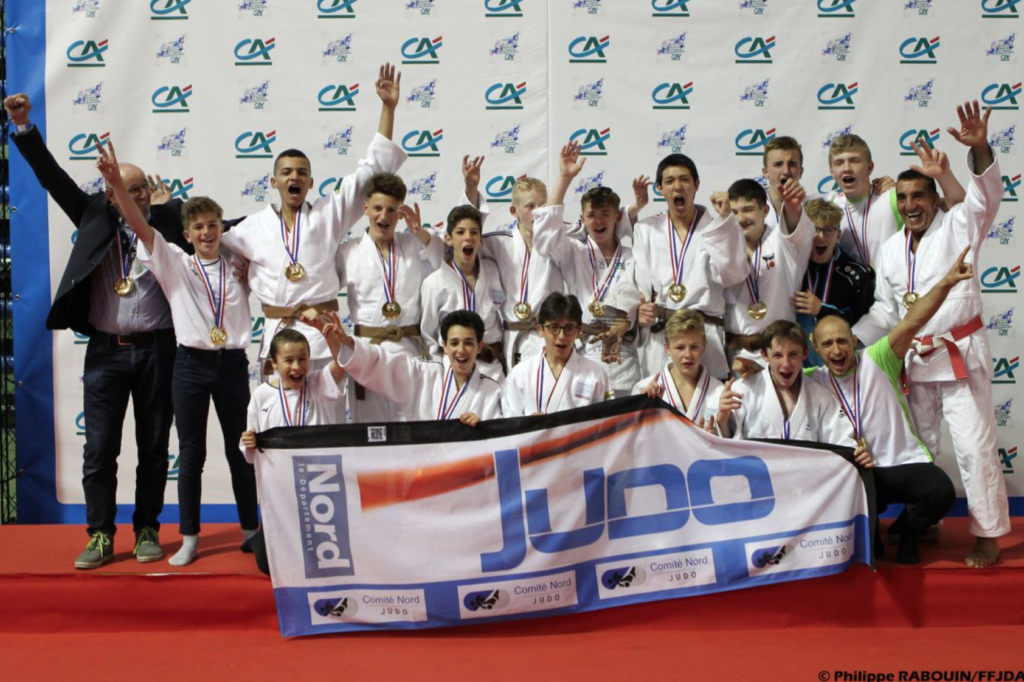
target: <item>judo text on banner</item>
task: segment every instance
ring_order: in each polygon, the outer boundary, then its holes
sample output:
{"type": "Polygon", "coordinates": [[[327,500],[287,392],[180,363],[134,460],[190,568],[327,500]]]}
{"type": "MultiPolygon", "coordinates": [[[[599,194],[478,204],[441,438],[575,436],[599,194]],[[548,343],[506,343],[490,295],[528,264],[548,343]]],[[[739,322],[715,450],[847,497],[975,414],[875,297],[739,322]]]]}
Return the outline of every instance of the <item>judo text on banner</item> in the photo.
{"type": "Polygon", "coordinates": [[[285,636],[385,628],[419,628],[561,614],[721,591],[842,572],[854,562],[870,563],[869,512],[864,482],[852,464],[830,450],[748,441],[729,441],[707,435],[663,403],[635,397],[544,417],[497,420],[471,430],[456,421],[277,429],[261,434],[257,464],[270,563],[282,632],[285,636]]]}

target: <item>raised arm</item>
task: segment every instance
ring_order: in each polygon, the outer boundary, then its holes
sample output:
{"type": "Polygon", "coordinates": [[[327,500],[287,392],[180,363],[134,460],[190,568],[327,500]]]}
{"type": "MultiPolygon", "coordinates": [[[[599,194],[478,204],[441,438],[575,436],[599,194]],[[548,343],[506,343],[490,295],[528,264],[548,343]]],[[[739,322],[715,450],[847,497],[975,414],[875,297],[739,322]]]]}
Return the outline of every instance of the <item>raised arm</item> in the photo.
{"type": "Polygon", "coordinates": [[[337,384],[344,378],[346,372],[339,362],[339,355],[344,347],[351,347],[352,340],[345,332],[342,324],[336,313],[320,314],[313,308],[309,308],[301,313],[299,317],[301,321],[317,329],[324,337],[330,351],[332,361],[329,366],[332,377],[337,384]]]}
{"type": "Polygon", "coordinates": [[[581,157],[581,145],[576,142],[571,142],[562,147],[559,158],[559,175],[550,194],[548,204],[549,206],[564,205],[565,196],[572,181],[582,170],[586,161],[586,157],[581,157]]]}
{"type": "Polygon", "coordinates": [[[956,262],[943,279],[909,309],[903,319],[889,334],[889,344],[896,357],[904,359],[915,337],[939,309],[951,290],[958,284],[973,277],[972,265],[964,261],[970,249],[968,245],[960,254],[956,262]]]}
{"type": "Polygon", "coordinates": [[[108,140],[109,151],[104,149],[103,145],[97,145],[96,149],[99,156],[96,166],[114,193],[115,203],[128,225],[143,244],[148,252],[152,253],[155,231],[148,223],[135,202],[129,193],[121,174],[112,140],[108,140]]]}
{"type": "Polygon", "coordinates": [[[919,145],[916,141],[911,141],[911,147],[921,161],[921,165],[911,165],[910,169],[935,180],[942,192],[944,202],[947,210],[965,199],[967,192],[951,171],[948,156],[944,153],[933,148],[927,140],[922,137],[919,145]]]}
{"type": "Polygon", "coordinates": [[[467,155],[463,157],[462,166],[462,170],[464,178],[464,197],[468,203],[478,209],[480,203],[479,186],[481,175],[481,169],[484,158],[483,156],[471,157],[467,155]]]}
{"type": "MultiPolygon", "coordinates": [[[[784,220],[780,222],[786,234],[792,234],[796,228],[803,212],[803,203],[806,197],[806,192],[797,180],[790,178],[784,178],[780,189],[780,194],[784,204],[784,220]]],[[[810,236],[813,238],[813,231],[810,236]]]]}
{"type": "Polygon", "coordinates": [[[378,133],[390,140],[393,139],[395,113],[400,97],[400,83],[401,75],[391,63],[386,63],[380,67],[379,76],[375,84],[376,91],[382,102],[382,106],[378,129],[378,133]]]}
{"type": "Polygon", "coordinates": [[[80,222],[88,205],[89,197],[60,166],[47,148],[39,130],[30,123],[29,116],[32,106],[29,97],[22,92],[8,97],[3,102],[12,123],[20,127],[31,126],[27,131],[14,133],[11,137],[17,147],[32,169],[40,184],[58,204],[76,227],[80,222]]]}
{"type": "Polygon", "coordinates": [[[973,158],[973,171],[975,175],[982,175],[994,162],[994,156],[988,142],[988,121],[992,111],[992,107],[987,107],[982,116],[978,101],[974,100],[957,107],[960,128],[948,127],[947,131],[960,143],[970,148],[973,158]]]}

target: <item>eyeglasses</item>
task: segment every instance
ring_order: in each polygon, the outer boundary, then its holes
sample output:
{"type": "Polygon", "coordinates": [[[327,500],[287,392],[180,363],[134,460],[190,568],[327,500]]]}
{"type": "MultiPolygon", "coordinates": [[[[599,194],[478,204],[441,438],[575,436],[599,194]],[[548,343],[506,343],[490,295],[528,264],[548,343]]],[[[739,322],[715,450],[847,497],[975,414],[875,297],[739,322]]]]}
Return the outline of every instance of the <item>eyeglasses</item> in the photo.
{"type": "Polygon", "coordinates": [[[827,238],[830,238],[836,235],[840,231],[836,228],[830,227],[820,228],[822,227],[814,227],[815,235],[820,235],[827,238]]]}
{"type": "Polygon", "coordinates": [[[142,195],[148,192],[151,189],[147,181],[127,188],[128,193],[133,196],[138,195],[142,195]]]}
{"type": "Polygon", "coordinates": [[[580,328],[578,325],[570,325],[562,326],[551,324],[542,325],[546,331],[554,337],[558,337],[561,333],[568,337],[574,336],[579,332],[580,328]]]}

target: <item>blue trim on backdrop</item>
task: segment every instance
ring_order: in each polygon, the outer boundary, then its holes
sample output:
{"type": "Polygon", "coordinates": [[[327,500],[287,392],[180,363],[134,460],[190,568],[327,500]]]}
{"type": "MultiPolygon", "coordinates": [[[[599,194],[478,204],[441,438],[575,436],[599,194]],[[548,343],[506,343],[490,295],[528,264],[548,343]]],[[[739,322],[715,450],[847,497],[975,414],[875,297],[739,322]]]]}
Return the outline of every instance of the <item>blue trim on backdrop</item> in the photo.
{"type": "MultiPolygon", "coordinates": [[[[51,306],[47,196],[28,165],[13,144],[9,144],[12,211],[11,219],[12,291],[13,298],[15,399],[15,427],[17,466],[26,473],[17,480],[18,520],[24,523],[61,522],[56,494],[55,436],[52,349],[52,333],[46,330],[45,321],[51,306]]],[[[46,130],[45,57],[46,15],[45,2],[7,2],[7,26],[14,30],[7,37],[7,93],[26,92],[32,100],[31,119],[45,137],[46,130]]]]}
{"type": "MultiPolygon", "coordinates": [[[[16,419],[15,424],[17,467],[25,472],[17,481],[18,519],[20,523],[55,523],[86,524],[85,504],[60,504],[56,494],[56,455],[54,407],[53,332],[46,329],[46,319],[51,307],[48,197],[29,166],[13,144],[9,144],[10,156],[11,204],[18,209],[11,216],[12,294],[16,297],[13,303],[16,419]]],[[[7,26],[15,29],[7,38],[7,93],[26,92],[32,101],[31,120],[46,140],[47,124],[45,83],[46,27],[46,2],[16,2],[6,4],[7,26]]],[[[202,505],[203,520],[209,523],[238,522],[237,510],[234,504],[202,505]]],[[[119,504],[116,519],[118,523],[131,523],[134,504],[119,504]]],[[[179,505],[166,505],[161,516],[162,523],[176,523],[179,519],[179,505]]]]}

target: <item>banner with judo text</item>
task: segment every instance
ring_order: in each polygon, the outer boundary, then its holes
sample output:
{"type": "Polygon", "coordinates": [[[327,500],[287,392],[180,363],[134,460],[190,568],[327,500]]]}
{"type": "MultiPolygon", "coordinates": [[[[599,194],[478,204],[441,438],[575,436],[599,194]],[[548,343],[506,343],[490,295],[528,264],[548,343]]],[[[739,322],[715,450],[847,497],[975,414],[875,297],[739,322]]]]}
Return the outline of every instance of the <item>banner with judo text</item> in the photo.
{"type": "Polygon", "coordinates": [[[854,562],[871,563],[868,504],[861,476],[847,460],[826,450],[725,440],[705,434],[662,403],[634,398],[547,417],[501,420],[471,430],[457,422],[278,429],[261,434],[262,453],[257,461],[270,563],[282,633],[287,636],[375,629],[432,627],[556,615],[715,592],[844,572],[854,562]]]}

